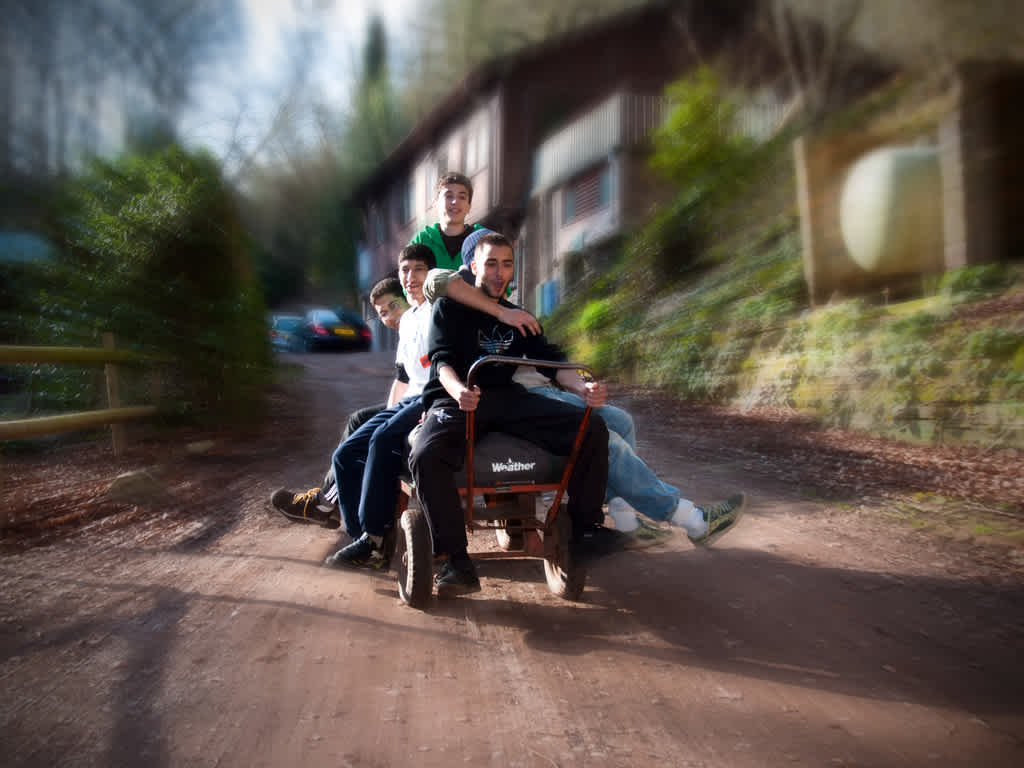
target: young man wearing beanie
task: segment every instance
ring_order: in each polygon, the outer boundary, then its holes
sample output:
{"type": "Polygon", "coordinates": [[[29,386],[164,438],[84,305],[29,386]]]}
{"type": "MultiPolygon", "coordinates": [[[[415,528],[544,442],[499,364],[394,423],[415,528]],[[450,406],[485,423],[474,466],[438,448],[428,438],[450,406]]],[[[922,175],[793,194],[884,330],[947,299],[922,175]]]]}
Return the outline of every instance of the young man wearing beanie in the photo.
{"type": "MultiPolygon", "coordinates": [[[[596,411],[607,424],[609,457],[606,501],[616,530],[627,535],[622,540],[623,548],[638,548],[658,543],[668,533],[663,529],[649,525],[638,518],[637,511],[649,518],[683,528],[693,545],[706,547],[734,528],[748,504],[744,493],[735,493],[723,502],[698,505],[683,496],[679,489],[661,480],[636,453],[635,425],[629,412],[615,406],[604,404],[596,411]]],[[[472,286],[473,274],[466,266],[455,272],[433,269],[423,287],[427,302],[447,297],[518,328],[523,334],[541,332],[538,320],[524,310],[512,320],[505,314],[509,309],[489,300],[472,286]]],[[[531,391],[578,407],[585,403],[577,394],[558,387],[531,366],[520,366],[512,380],[531,391]]],[[[480,229],[468,236],[464,245],[463,262],[472,261],[476,244],[489,230],[480,229]]]]}

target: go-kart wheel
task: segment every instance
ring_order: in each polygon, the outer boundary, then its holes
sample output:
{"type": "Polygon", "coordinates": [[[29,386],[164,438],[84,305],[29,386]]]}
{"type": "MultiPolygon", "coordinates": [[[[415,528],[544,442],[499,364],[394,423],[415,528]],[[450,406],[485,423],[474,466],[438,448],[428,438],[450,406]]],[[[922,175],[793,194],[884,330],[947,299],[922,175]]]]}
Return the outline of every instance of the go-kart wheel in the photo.
{"type": "Polygon", "coordinates": [[[569,543],[571,535],[571,525],[567,511],[563,504],[556,518],[554,526],[554,555],[544,559],[545,575],[550,591],[554,594],[565,599],[575,601],[580,600],[585,585],[586,573],[585,566],[575,562],[570,552],[569,543]]]}
{"type": "Polygon", "coordinates": [[[399,595],[404,602],[415,608],[424,609],[431,599],[433,587],[433,564],[431,532],[424,511],[418,508],[409,508],[402,513],[396,538],[394,561],[397,570],[399,595]]]}
{"type": "Polygon", "coordinates": [[[523,549],[524,543],[524,535],[522,529],[518,527],[510,528],[496,528],[495,531],[496,538],[499,548],[505,551],[523,549]]]}

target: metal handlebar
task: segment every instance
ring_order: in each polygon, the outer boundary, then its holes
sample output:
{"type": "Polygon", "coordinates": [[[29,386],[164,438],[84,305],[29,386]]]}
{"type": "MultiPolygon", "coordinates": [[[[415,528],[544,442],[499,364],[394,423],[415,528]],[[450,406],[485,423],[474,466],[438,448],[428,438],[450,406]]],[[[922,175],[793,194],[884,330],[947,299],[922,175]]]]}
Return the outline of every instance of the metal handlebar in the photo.
{"type": "Polygon", "coordinates": [[[497,355],[488,355],[479,359],[472,364],[467,375],[467,387],[471,387],[477,369],[487,364],[494,363],[501,363],[519,366],[523,365],[537,367],[561,369],[573,369],[583,372],[586,378],[592,380],[596,379],[592,370],[587,366],[578,363],[568,362],[556,362],[529,358],[497,355]]]}

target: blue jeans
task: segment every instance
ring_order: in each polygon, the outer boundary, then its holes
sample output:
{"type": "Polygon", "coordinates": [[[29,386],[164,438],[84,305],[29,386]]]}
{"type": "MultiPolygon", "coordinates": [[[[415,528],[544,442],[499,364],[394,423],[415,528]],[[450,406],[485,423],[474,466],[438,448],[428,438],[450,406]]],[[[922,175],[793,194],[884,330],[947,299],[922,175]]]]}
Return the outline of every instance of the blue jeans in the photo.
{"type": "MultiPolygon", "coordinates": [[[[624,410],[614,406],[606,405],[595,410],[605,422],[609,433],[609,464],[606,499],[621,497],[640,513],[653,520],[666,521],[674,514],[681,496],[680,490],[662,481],[636,453],[635,427],[632,417],[624,410]]],[[[586,405],[581,397],[553,386],[539,386],[528,391],[580,406],[586,405]]]]}
{"type": "Polygon", "coordinates": [[[421,398],[417,396],[401,400],[396,406],[382,410],[367,421],[339,445],[333,456],[332,461],[337,481],[339,506],[345,529],[354,540],[364,532],[382,537],[393,525],[400,475],[404,467],[403,458],[408,435],[419,421],[423,411],[421,398]]]}

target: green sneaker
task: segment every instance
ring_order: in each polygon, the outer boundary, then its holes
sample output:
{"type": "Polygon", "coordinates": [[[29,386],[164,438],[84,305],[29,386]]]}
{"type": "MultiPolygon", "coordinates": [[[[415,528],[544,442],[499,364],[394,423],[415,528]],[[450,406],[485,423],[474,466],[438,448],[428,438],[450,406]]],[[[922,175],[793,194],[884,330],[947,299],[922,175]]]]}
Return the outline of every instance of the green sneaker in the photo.
{"type": "Polygon", "coordinates": [[[625,549],[630,550],[636,550],[649,548],[663,543],[673,535],[672,530],[653,525],[638,517],[637,519],[638,527],[634,530],[625,532],[625,549]]]}
{"type": "Polygon", "coordinates": [[[700,507],[704,519],[707,523],[707,531],[699,537],[687,536],[695,546],[704,547],[709,546],[715,541],[733,529],[746,508],[746,497],[744,493],[739,493],[720,503],[700,507]]]}

